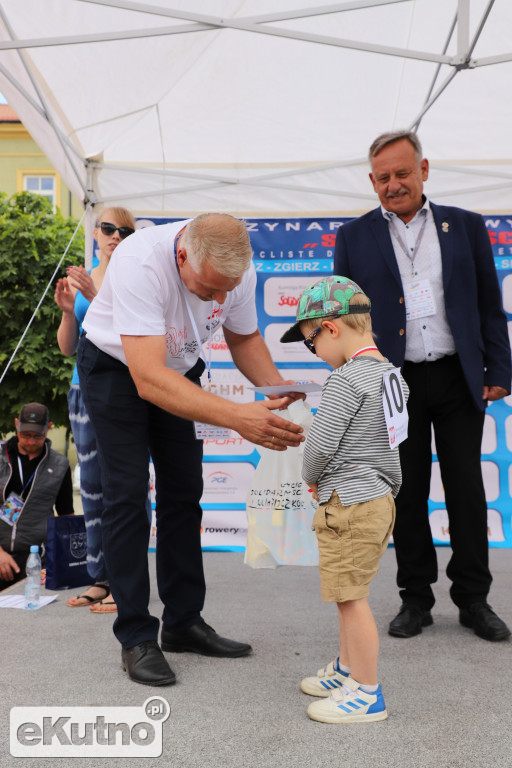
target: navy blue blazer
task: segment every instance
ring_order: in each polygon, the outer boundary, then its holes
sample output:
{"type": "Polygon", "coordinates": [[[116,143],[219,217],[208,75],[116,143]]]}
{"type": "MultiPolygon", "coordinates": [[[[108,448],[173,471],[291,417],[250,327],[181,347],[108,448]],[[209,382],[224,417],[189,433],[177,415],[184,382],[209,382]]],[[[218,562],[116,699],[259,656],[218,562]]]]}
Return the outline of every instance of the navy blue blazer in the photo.
{"type": "MultiPolygon", "coordinates": [[[[511,391],[511,354],[506,315],[503,310],[501,293],[488,234],[483,219],[479,214],[455,207],[441,206],[430,203],[441,248],[443,280],[446,313],[457,351],[469,389],[477,407],[483,411],[486,404],[482,399],[483,384],[499,386],[511,391]]],[[[401,367],[404,360],[406,336],[406,315],[402,282],[387,224],[380,207],[340,227],[337,234],[334,258],[334,274],[351,278],[369,295],[372,305],[372,325],[381,352],[396,366],[401,367]]]]}

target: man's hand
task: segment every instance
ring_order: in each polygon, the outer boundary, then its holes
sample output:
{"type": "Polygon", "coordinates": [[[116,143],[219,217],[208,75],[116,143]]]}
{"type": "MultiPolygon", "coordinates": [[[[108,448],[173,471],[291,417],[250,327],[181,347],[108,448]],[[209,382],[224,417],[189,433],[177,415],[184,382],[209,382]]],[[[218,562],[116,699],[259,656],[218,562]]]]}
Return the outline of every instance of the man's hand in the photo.
{"type": "Polygon", "coordinates": [[[483,391],[483,400],[494,401],[501,399],[508,395],[510,393],[505,389],[498,386],[484,386],[483,391]]]}
{"type": "Polygon", "coordinates": [[[236,430],[241,436],[253,443],[275,450],[282,451],[291,446],[295,447],[304,441],[303,428],[272,413],[273,410],[285,407],[289,398],[285,397],[267,401],[262,401],[241,405],[238,410],[236,418],[229,426],[236,430]]]}
{"type": "Polygon", "coordinates": [[[293,392],[293,386],[296,382],[293,380],[284,380],[279,382],[279,385],[290,384],[290,393],[284,396],[274,395],[268,395],[269,400],[274,400],[279,398],[285,401],[284,404],[279,407],[279,410],[285,410],[291,402],[301,399],[304,400],[306,399],[306,394],[304,393],[293,392]]]}
{"type": "Polygon", "coordinates": [[[0,578],[7,581],[14,581],[14,574],[18,574],[20,572],[20,568],[10,554],[4,550],[0,548],[0,578]]]}

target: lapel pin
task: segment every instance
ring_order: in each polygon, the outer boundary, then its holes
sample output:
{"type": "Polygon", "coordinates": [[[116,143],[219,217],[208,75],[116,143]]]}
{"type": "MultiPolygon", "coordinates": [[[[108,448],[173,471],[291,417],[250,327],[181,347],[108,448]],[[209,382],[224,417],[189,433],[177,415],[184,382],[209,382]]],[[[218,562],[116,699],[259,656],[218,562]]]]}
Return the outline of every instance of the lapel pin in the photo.
{"type": "Polygon", "coordinates": [[[445,221],[443,222],[442,223],[442,230],[445,234],[446,233],[449,231],[449,223],[445,221]]]}

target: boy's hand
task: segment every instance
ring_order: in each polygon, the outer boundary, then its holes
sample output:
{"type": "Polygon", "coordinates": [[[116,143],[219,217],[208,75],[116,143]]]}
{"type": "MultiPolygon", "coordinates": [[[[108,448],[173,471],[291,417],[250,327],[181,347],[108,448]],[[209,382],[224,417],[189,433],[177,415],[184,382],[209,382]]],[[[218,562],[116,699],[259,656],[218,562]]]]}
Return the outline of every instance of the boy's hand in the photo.
{"type": "Polygon", "coordinates": [[[312,497],[315,501],[319,502],[318,491],[318,484],[316,483],[309,484],[308,482],[308,486],[312,495],[312,497]]]}

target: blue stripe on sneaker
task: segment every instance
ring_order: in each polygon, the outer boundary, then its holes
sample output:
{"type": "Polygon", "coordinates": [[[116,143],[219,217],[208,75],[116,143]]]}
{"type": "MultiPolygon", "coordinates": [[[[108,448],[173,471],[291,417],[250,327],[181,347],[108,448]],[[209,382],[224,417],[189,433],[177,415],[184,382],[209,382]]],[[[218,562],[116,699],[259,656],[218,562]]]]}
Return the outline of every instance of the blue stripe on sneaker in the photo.
{"type": "MultiPolygon", "coordinates": [[[[358,704],[358,703],[350,701],[348,703],[347,701],[347,706],[352,707],[352,709],[357,710],[360,708],[358,704]]],[[[357,700],[355,701],[360,701],[358,700],[357,700]]]]}
{"type": "Polygon", "coordinates": [[[343,710],[345,713],[350,713],[354,710],[349,709],[348,707],[341,704],[337,705],[337,707],[343,710]]]}
{"type": "Polygon", "coordinates": [[[376,694],[377,698],[375,702],[370,706],[368,710],[368,714],[373,713],[379,712],[383,712],[386,708],[385,703],[382,692],[381,686],[379,684],[379,688],[376,694]]]}
{"type": "Polygon", "coordinates": [[[330,689],[330,686],[324,681],[321,680],[319,681],[322,686],[324,686],[325,689],[328,690],[330,689]]]}
{"type": "Polygon", "coordinates": [[[363,706],[365,706],[369,703],[361,699],[355,699],[355,701],[363,706]]]}

